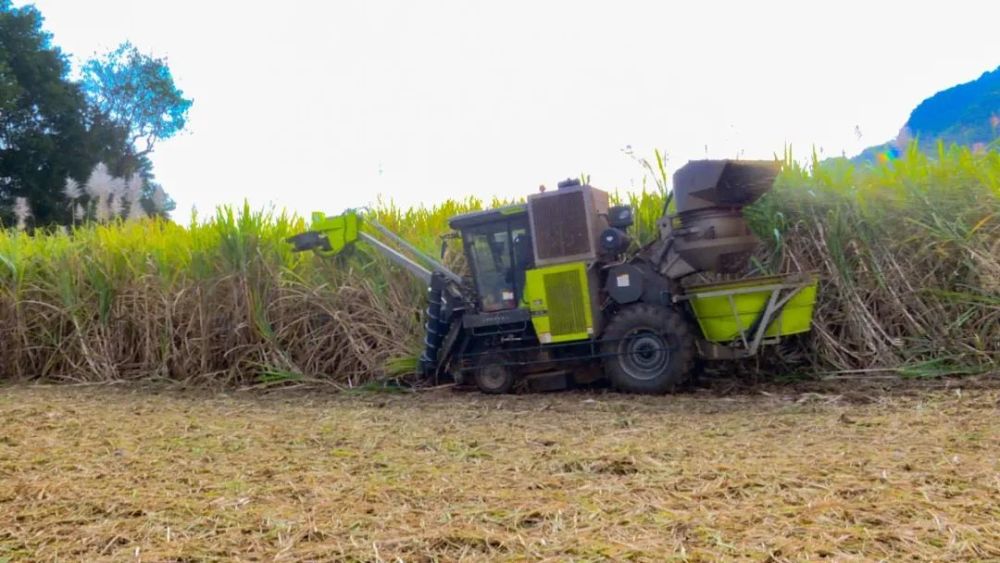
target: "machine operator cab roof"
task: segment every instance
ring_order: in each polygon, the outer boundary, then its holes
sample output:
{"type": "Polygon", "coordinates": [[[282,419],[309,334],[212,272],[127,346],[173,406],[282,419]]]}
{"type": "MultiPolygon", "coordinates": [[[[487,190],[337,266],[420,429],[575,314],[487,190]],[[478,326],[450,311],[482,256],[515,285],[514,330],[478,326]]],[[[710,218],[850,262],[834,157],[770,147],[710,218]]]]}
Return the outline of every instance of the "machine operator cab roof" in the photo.
{"type": "Polygon", "coordinates": [[[505,221],[517,216],[527,217],[527,205],[522,203],[498,208],[472,212],[459,215],[452,217],[449,221],[449,225],[452,229],[459,230],[463,230],[469,227],[478,226],[487,223],[493,223],[499,221],[505,221]]]}
{"type": "Polygon", "coordinates": [[[517,308],[521,305],[525,281],[525,271],[533,266],[534,262],[526,204],[518,204],[500,208],[469,213],[456,216],[449,221],[449,226],[461,232],[465,255],[471,271],[481,310],[486,313],[503,311],[517,308]]]}

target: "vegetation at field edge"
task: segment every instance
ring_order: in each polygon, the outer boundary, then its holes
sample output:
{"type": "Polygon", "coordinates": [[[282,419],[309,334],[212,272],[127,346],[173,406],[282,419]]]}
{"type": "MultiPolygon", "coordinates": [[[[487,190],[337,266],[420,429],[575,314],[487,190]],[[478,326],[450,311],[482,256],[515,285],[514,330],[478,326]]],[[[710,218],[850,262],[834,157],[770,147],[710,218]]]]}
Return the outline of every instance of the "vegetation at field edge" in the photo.
{"type": "MultiPolygon", "coordinates": [[[[0,378],[72,380],[165,379],[212,385],[268,385],[293,380],[320,379],[353,386],[384,376],[387,367],[419,350],[424,287],[361,244],[345,256],[325,259],[293,253],[283,239],[306,227],[299,218],[244,207],[219,209],[214,216],[186,227],[154,218],[31,233],[0,230],[0,378]]],[[[888,369],[915,376],[994,370],[1000,360],[1000,154],[994,149],[981,154],[952,145],[927,156],[913,146],[896,161],[856,166],[842,160],[799,165],[788,151],[775,189],[745,212],[764,243],[751,273],[818,271],[822,280],[813,333],[799,344],[801,357],[820,370],[888,369]]],[[[506,203],[469,198],[406,210],[384,200],[373,210],[380,222],[431,253],[438,253],[451,215],[506,203]]],[[[650,189],[618,196],[637,208],[639,244],[652,239],[663,208],[666,178],[662,159],[647,168],[650,189]]],[[[460,248],[451,241],[444,262],[461,269],[460,248]]]]}

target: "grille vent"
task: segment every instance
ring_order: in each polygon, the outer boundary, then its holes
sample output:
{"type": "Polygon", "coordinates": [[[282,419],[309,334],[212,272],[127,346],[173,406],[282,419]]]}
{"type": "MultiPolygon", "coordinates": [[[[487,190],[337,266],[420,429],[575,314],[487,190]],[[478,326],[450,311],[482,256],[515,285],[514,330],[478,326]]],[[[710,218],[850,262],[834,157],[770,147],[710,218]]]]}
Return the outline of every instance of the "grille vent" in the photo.
{"type": "Polygon", "coordinates": [[[544,260],[586,254],[592,252],[592,236],[588,228],[587,213],[583,191],[568,191],[550,196],[535,199],[530,201],[537,255],[535,259],[544,260]]]}
{"type": "Polygon", "coordinates": [[[564,335],[586,332],[588,327],[586,322],[585,309],[587,300],[583,292],[579,270],[550,273],[544,276],[545,294],[550,322],[550,331],[552,336],[556,337],[564,335]]]}

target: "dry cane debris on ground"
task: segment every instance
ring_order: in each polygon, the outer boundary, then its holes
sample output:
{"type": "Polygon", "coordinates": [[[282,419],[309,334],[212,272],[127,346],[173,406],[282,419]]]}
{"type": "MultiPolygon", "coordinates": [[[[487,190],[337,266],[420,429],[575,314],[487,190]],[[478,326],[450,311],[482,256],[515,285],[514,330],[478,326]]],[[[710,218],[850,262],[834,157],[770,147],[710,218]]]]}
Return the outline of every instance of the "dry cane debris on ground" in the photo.
{"type": "Polygon", "coordinates": [[[821,558],[967,560],[1000,558],[1000,393],[995,388],[889,393],[861,403],[832,393],[771,393],[722,398],[705,393],[652,398],[576,393],[496,398],[448,392],[413,395],[328,396],[325,391],[276,398],[241,394],[203,396],[124,387],[15,387],[0,387],[0,561],[35,560],[201,561],[206,560],[375,560],[714,559],[796,560],[821,558]]]}

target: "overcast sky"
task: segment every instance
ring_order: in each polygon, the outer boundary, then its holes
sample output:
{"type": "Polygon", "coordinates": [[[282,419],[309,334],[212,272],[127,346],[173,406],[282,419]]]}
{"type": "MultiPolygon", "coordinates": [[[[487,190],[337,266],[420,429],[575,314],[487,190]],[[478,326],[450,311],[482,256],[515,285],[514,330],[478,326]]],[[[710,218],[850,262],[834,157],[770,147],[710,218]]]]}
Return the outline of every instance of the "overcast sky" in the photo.
{"type": "Polygon", "coordinates": [[[316,209],[332,212],[372,202],[378,193],[404,204],[434,203],[451,196],[521,196],[566,177],[588,172],[597,187],[626,188],[641,181],[641,170],[621,152],[628,144],[641,156],[665,149],[672,170],[692,158],[719,157],[769,158],[789,143],[803,156],[814,146],[828,156],[854,153],[894,137],[916,103],[940,89],[975,78],[1000,64],[1000,1],[830,1],[748,2],[432,1],[35,0],[55,41],[78,62],[129,39],[144,51],[168,58],[177,85],[195,100],[187,132],[160,145],[153,156],[156,176],[179,204],[174,218],[185,222],[192,206],[204,214],[219,204],[243,201],[304,212],[316,209]]]}

